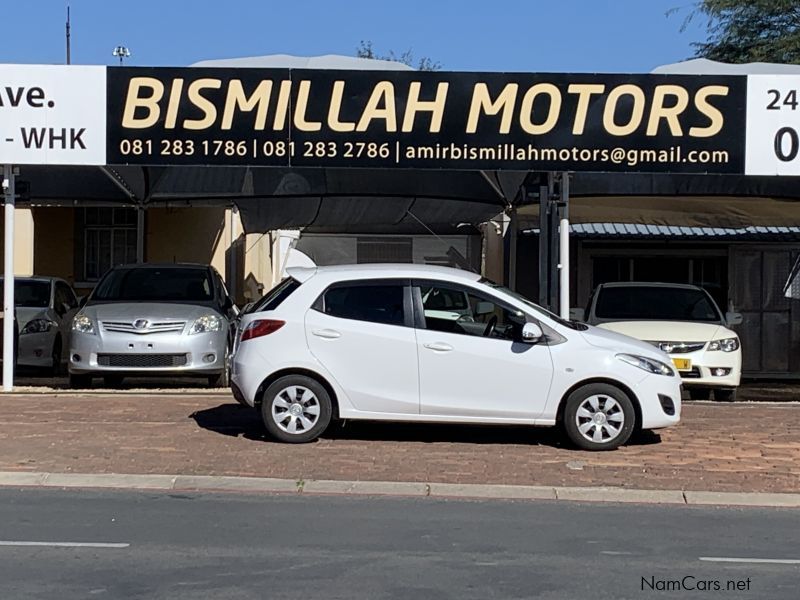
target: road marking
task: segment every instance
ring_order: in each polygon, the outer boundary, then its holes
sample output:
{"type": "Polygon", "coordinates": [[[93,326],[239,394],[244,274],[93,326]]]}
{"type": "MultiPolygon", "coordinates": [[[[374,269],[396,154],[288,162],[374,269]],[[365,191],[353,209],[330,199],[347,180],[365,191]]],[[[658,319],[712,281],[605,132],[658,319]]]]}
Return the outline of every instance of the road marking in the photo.
{"type": "Polygon", "coordinates": [[[126,548],[131,545],[128,543],[115,543],[93,542],[57,542],[35,541],[0,541],[0,546],[13,547],[60,547],[91,548],[126,548]]]}
{"type": "Polygon", "coordinates": [[[600,554],[606,555],[610,555],[614,556],[619,555],[630,555],[634,554],[632,552],[622,551],[600,551],[600,554]]]}
{"type": "Polygon", "coordinates": [[[800,559],[783,559],[761,558],[745,558],[723,557],[699,557],[699,561],[714,562],[745,563],[764,564],[800,564],[800,559]]]}

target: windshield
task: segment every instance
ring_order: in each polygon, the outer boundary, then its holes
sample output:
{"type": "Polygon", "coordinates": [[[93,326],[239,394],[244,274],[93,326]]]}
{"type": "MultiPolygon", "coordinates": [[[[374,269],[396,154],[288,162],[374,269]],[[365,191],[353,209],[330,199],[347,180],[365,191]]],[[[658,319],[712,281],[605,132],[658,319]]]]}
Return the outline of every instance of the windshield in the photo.
{"type": "Polygon", "coordinates": [[[214,295],[209,270],[204,268],[158,267],[133,267],[129,268],[116,269],[108,273],[98,285],[92,296],[92,301],[134,301],[157,302],[199,302],[204,303],[213,300],[214,295]]]}
{"type": "Polygon", "coordinates": [[[575,321],[566,320],[542,307],[532,301],[521,294],[506,287],[495,283],[489,279],[481,278],[479,282],[491,288],[502,292],[522,302],[547,316],[547,317],[563,326],[567,327],[574,330],[585,330],[589,328],[586,325],[575,321]]]}
{"type": "MultiPolygon", "coordinates": [[[[14,292],[15,296],[15,306],[19,307],[38,308],[45,308],[49,306],[50,302],[50,281],[21,280],[15,280],[14,292]]],[[[4,280],[0,278],[0,286],[3,285],[4,280]]]]}
{"type": "Polygon", "coordinates": [[[663,286],[623,286],[602,288],[595,305],[595,317],[604,320],[658,320],[683,321],[721,322],[721,316],[714,302],[704,290],[689,288],[675,288],[663,286]]]}

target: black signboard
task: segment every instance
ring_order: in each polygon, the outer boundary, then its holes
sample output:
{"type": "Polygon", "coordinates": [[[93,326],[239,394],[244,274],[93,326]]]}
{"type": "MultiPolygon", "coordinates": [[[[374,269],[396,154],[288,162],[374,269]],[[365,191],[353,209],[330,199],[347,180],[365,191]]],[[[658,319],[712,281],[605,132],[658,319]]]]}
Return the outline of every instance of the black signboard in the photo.
{"type": "Polygon", "coordinates": [[[728,76],[488,73],[211,68],[110,68],[107,72],[107,164],[186,165],[236,165],[322,167],[678,172],[689,173],[742,173],[744,168],[746,77],[728,76]]]}

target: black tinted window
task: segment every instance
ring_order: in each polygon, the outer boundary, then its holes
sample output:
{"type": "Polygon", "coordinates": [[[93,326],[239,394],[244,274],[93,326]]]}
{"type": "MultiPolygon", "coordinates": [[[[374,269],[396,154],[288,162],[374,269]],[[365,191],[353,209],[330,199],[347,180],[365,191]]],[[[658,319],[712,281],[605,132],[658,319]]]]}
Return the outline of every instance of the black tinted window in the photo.
{"type": "Polygon", "coordinates": [[[394,325],[404,325],[404,289],[403,284],[391,284],[343,285],[329,289],[324,295],[322,305],[322,311],[329,315],[342,318],[394,325]]]}
{"type": "Polygon", "coordinates": [[[135,267],[114,270],[108,273],[98,285],[91,300],[104,301],[199,302],[208,302],[214,299],[214,290],[209,270],[201,268],[157,267],[135,267]]]}
{"type": "Polygon", "coordinates": [[[721,316],[707,293],[702,290],[689,288],[677,288],[650,286],[602,287],[595,306],[595,316],[600,319],[625,320],[659,320],[720,322],[721,316]]]}
{"type": "MultiPolygon", "coordinates": [[[[46,281],[39,281],[31,280],[25,281],[15,280],[15,305],[21,307],[28,307],[43,308],[49,306],[50,300],[50,283],[46,281]]],[[[0,284],[5,280],[0,279],[0,284]]]]}
{"type": "Polygon", "coordinates": [[[300,286],[300,283],[291,278],[287,278],[273,288],[262,298],[256,302],[248,312],[270,311],[274,310],[300,286]]]}

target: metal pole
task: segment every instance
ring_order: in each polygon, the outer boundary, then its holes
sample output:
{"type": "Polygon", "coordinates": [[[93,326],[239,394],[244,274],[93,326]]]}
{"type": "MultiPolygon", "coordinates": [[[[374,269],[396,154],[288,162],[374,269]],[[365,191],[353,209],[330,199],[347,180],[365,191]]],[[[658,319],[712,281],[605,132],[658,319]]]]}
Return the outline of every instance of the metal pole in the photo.
{"type": "Polygon", "coordinates": [[[3,306],[3,356],[2,383],[4,393],[13,391],[15,345],[14,340],[15,325],[14,296],[14,233],[15,199],[15,177],[12,166],[4,164],[3,186],[5,193],[4,216],[4,283],[3,306]]]}
{"type": "Polygon", "coordinates": [[[560,225],[559,229],[560,233],[559,239],[560,243],[559,248],[559,304],[560,316],[565,319],[569,319],[570,277],[569,236],[569,173],[563,172],[561,178],[561,201],[562,205],[560,225]]]}
{"type": "Polygon", "coordinates": [[[544,307],[547,307],[549,300],[549,219],[548,213],[549,199],[549,187],[544,180],[539,189],[539,299],[539,304],[544,307]]]}
{"type": "Polygon", "coordinates": [[[516,290],[517,272],[518,221],[517,212],[516,207],[512,207],[509,212],[509,268],[508,285],[511,290],[516,290]]]}
{"type": "Polygon", "coordinates": [[[140,205],[137,208],[136,249],[136,262],[140,264],[144,262],[145,229],[145,210],[144,206],[140,205]]]}

